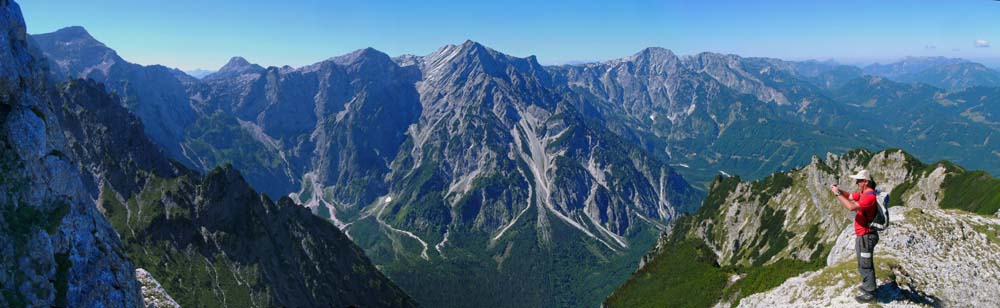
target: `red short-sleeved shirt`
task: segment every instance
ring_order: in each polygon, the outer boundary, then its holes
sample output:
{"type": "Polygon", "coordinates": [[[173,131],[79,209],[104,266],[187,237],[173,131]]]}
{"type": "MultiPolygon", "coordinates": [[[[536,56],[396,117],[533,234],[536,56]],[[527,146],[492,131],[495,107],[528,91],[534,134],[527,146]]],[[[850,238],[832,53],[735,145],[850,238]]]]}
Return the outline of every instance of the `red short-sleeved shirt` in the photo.
{"type": "Polygon", "coordinates": [[[850,195],[850,199],[856,201],[860,207],[855,216],[854,226],[857,237],[873,231],[868,226],[871,220],[875,218],[877,208],[876,205],[876,195],[872,189],[867,189],[863,192],[855,192],[850,195]]]}

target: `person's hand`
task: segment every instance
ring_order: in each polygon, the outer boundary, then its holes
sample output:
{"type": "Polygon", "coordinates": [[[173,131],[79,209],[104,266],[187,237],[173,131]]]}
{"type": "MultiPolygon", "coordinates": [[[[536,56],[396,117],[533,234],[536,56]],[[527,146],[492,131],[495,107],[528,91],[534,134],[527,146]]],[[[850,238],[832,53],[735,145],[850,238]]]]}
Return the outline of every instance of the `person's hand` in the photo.
{"type": "Polygon", "coordinates": [[[834,185],[831,185],[831,191],[837,195],[841,195],[841,192],[839,188],[836,184],[832,184],[834,185]]]}

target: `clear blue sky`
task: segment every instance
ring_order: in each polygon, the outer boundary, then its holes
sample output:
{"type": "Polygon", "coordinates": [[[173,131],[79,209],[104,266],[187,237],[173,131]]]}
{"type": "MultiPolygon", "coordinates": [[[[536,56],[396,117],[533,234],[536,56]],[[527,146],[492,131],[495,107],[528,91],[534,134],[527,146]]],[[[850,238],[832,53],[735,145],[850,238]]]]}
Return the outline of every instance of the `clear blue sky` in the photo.
{"type": "Polygon", "coordinates": [[[186,69],[202,68],[215,69],[237,54],[262,65],[305,65],[364,47],[373,47],[393,56],[406,53],[424,55],[446,44],[459,44],[468,38],[514,56],[536,55],[545,64],[620,58],[650,46],[666,47],[682,55],[708,51],[791,59],[835,59],[847,62],[887,61],[905,56],[937,55],[972,59],[1000,67],[1000,1],[980,0],[780,1],[539,1],[506,0],[502,1],[362,1],[115,0],[20,0],[30,34],[47,33],[72,24],[86,27],[94,37],[115,49],[127,60],[142,64],[159,64],[186,69]],[[975,47],[977,39],[988,42],[991,47],[975,47]]]}

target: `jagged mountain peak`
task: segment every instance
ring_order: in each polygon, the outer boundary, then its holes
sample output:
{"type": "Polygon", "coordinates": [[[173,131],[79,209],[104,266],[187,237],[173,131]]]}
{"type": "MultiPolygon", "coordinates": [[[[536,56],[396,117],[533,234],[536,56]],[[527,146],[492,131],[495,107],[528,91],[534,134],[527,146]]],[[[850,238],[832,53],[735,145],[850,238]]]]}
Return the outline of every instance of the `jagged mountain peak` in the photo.
{"type": "Polygon", "coordinates": [[[51,34],[65,38],[81,38],[94,39],[92,35],[82,26],[68,26],[70,27],[65,27],[58,30],[51,34]]]}
{"type": "Polygon", "coordinates": [[[537,61],[537,57],[533,55],[530,55],[526,57],[516,57],[499,51],[472,40],[467,40],[458,46],[462,53],[500,60],[517,61],[523,60],[528,62],[528,63],[536,66],[540,66],[537,61]]]}
{"type": "Polygon", "coordinates": [[[208,81],[238,76],[245,74],[261,73],[265,71],[266,69],[259,65],[252,63],[240,56],[234,56],[224,65],[220,69],[213,73],[207,75],[202,79],[208,81]]]}
{"type": "Polygon", "coordinates": [[[632,55],[618,60],[613,60],[610,62],[631,62],[660,63],[676,63],[680,58],[672,51],[668,49],[660,47],[647,47],[632,55]]]}
{"type": "Polygon", "coordinates": [[[103,43],[94,38],[83,26],[70,26],[48,33],[35,35],[36,39],[40,38],[44,40],[50,40],[61,43],[66,44],[70,43],[106,47],[103,43]]]}
{"type": "Polygon", "coordinates": [[[462,49],[473,50],[493,51],[493,49],[489,48],[478,42],[468,39],[465,41],[460,45],[459,45],[462,49]]]}
{"type": "Polygon", "coordinates": [[[245,72],[251,70],[260,70],[264,69],[260,66],[252,63],[240,56],[234,56],[223,66],[221,67],[217,73],[240,73],[245,72]]]}
{"type": "Polygon", "coordinates": [[[49,33],[32,35],[32,39],[36,42],[48,60],[57,78],[64,78],[71,75],[79,75],[102,80],[107,77],[109,66],[125,62],[116,52],[92,36],[83,27],[75,26],[65,28],[49,33]]]}
{"type": "Polygon", "coordinates": [[[464,82],[471,76],[479,74],[509,80],[527,78],[542,81],[550,80],[547,69],[537,62],[537,58],[533,56],[522,58],[509,55],[502,53],[471,40],[467,40],[462,45],[447,45],[428,55],[421,58],[420,61],[425,80],[433,81],[444,80],[450,80],[454,82],[464,82]],[[451,78],[442,78],[448,76],[451,78]]]}
{"type": "Polygon", "coordinates": [[[388,55],[378,50],[368,46],[367,48],[359,49],[343,55],[330,58],[335,63],[344,66],[356,65],[366,63],[370,63],[380,65],[392,65],[393,61],[388,55]]]}
{"type": "Polygon", "coordinates": [[[438,62],[435,60],[450,60],[454,59],[458,60],[472,56],[480,55],[484,54],[489,55],[493,50],[471,40],[467,40],[460,45],[446,45],[435,52],[425,57],[431,61],[428,62],[438,62]]]}
{"type": "Polygon", "coordinates": [[[535,56],[531,56],[522,58],[508,55],[486,46],[478,42],[470,40],[467,40],[459,45],[446,45],[433,53],[424,57],[428,62],[432,62],[443,59],[448,60],[474,61],[482,63],[491,62],[498,62],[500,63],[525,61],[539,66],[535,56]]]}
{"type": "Polygon", "coordinates": [[[224,68],[230,66],[239,66],[250,65],[250,62],[243,57],[241,56],[234,56],[230,58],[230,60],[222,67],[224,68]]]}

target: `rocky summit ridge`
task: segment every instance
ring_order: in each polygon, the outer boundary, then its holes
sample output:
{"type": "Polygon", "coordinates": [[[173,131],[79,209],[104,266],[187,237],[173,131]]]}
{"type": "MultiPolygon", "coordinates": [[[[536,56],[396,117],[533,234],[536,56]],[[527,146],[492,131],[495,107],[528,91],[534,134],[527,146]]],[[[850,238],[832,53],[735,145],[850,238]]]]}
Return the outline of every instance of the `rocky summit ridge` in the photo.
{"type": "Polygon", "coordinates": [[[742,181],[737,178],[718,178],[698,213],[681,220],[644,259],[637,273],[607,300],[608,306],[674,304],[680,303],[670,294],[682,294],[691,288],[719,289],[690,299],[685,306],[695,302],[700,306],[854,306],[853,293],[858,281],[853,247],[854,233],[851,215],[832,199],[828,186],[837,182],[842,187],[850,187],[841,176],[862,169],[870,170],[880,189],[890,193],[891,228],[881,234],[875,253],[879,280],[879,303],[888,306],[991,306],[999,304],[993,296],[1000,266],[992,256],[997,254],[1000,244],[997,239],[1000,219],[1000,181],[980,171],[970,171],[945,161],[926,165],[901,150],[887,150],[875,153],[864,150],[856,150],[840,155],[828,154],[823,160],[816,156],[809,165],[754,181],[742,181]],[[691,255],[699,256],[687,266],[691,271],[681,272],[672,265],[691,255]],[[682,284],[687,280],[698,281],[689,285],[682,284]]]}

